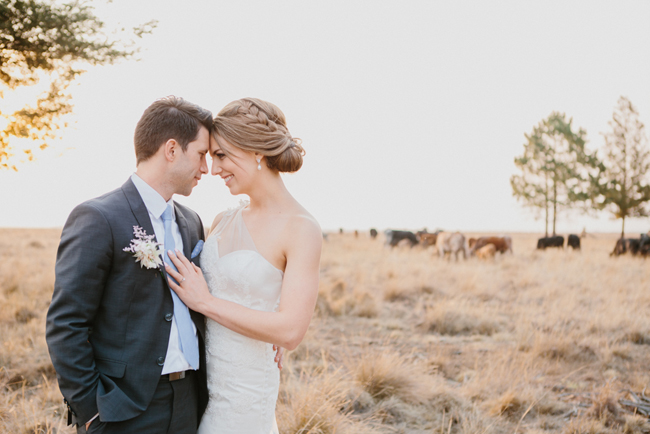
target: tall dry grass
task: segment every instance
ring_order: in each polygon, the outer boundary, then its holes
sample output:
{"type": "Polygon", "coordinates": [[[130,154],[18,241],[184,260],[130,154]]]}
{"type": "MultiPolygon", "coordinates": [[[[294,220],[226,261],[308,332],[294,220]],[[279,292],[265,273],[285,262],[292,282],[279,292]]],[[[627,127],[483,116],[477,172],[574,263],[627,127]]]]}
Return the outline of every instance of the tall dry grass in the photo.
{"type": "Polygon", "coordinates": [[[55,253],[61,230],[0,229],[0,321],[0,433],[56,433],[73,432],[65,429],[64,408],[47,350],[44,336],[45,316],[53,290],[55,253]]]}
{"type": "MultiPolygon", "coordinates": [[[[616,236],[600,235],[583,240],[583,251],[534,251],[536,237],[525,234],[513,235],[515,255],[501,255],[490,261],[449,261],[438,258],[432,249],[385,248],[381,241],[362,236],[331,234],[324,244],[317,311],[304,342],[286,359],[276,414],[282,434],[352,433],[650,433],[648,420],[618,402],[633,392],[639,395],[650,380],[650,289],[650,262],[635,257],[609,258],[616,236]]],[[[72,433],[65,425],[63,406],[44,341],[44,317],[53,286],[53,266],[59,230],[0,230],[0,389],[0,432],[17,433],[72,433]]]]}
{"type": "MultiPolygon", "coordinates": [[[[609,258],[609,254],[616,240],[615,234],[584,238],[582,252],[558,250],[535,251],[536,235],[513,234],[515,254],[498,255],[493,261],[439,259],[434,249],[385,248],[381,240],[332,233],[324,246],[318,315],[311,327],[315,330],[302,345],[314,346],[312,339],[328,349],[332,367],[343,366],[353,376],[360,371],[380,377],[360,384],[391,384],[395,371],[405,374],[396,384],[405,385],[423,399],[419,401],[369,392],[348,416],[374,425],[380,432],[531,433],[650,432],[648,421],[618,402],[631,391],[639,394],[649,382],[650,328],[650,262],[631,257],[609,258]],[[408,362],[420,367],[419,373],[401,365],[408,362]],[[357,368],[350,367],[348,354],[353,352],[357,368]],[[385,361],[394,369],[375,369],[385,361]],[[426,383],[429,395],[420,389],[426,383]],[[444,396],[440,401],[431,396],[444,396]]],[[[295,356],[305,363],[299,349],[295,356]]],[[[392,385],[378,388],[390,392],[392,385]]]]}

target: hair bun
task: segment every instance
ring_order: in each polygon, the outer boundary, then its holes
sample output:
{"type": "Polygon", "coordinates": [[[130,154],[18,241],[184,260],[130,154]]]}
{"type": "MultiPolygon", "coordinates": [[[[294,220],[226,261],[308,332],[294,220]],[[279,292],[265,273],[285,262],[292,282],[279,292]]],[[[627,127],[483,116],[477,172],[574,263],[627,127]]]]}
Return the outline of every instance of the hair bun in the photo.
{"type": "Polygon", "coordinates": [[[289,139],[289,142],[284,151],[275,156],[268,156],[267,159],[268,163],[267,164],[269,168],[278,170],[280,172],[289,173],[298,171],[301,167],[303,163],[303,156],[305,155],[305,151],[301,144],[300,139],[289,139]]]}

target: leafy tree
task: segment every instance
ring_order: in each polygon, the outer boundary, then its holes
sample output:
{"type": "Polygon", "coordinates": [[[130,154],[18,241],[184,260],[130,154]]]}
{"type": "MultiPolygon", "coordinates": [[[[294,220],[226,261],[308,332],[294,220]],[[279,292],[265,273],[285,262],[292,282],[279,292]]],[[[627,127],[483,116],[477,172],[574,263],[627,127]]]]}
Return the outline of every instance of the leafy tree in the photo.
{"type": "MultiPolygon", "coordinates": [[[[33,159],[33,151],[37,148],[44,149],[50,139],[55,138],[59,129],[67,125],[60,120],[72,110],[71,97],[66,90],[74,79],[83,72],[81,66],[109,64],[121,59],[132,57],[137,51],[133,40],[110,39],[104,32],[105,25],[93,13],[93,9],[86,0],[78,0],[63,4],[57,4],[44,0],[0,0],[0,99],[4,102],[0,108],[0,169],[17,169],[12,163],[16,139],[27,139],[32,145],[23,150],[29,160],[33,159]],[[16,110],[7,109],[5,94],[21,87],[35,86],[40,82],[47,89],[33,101],[16,110]]],[[[152,30],[156,23],[152,21],[133,30],[133,35],[139,37],[152,30]]]]}
{"type": "Polygon", "coordinates": [[[648,209],[645,204],[650,200],[650,185],[648,184],[647,173],[650,168],[650,151],[648,147],[644,124],[639,119],[639,114],[628,98],[620,96],[609,125],[612,131],[603,134],[606,142],[603,149],[604,157],[598,175],[592,178],[592,185],[593,207],[598,210],[606,209],[612,213],[615,218],[622,220],[621,238],[624,238],[625,219],[629,217],[639,217],[648,216],[648,209]]]}
{"type": "Polygon", "coordinates": [[[585,147],[586,132],[580,128],[576,133],[572,128],[572,119],[567,120],[565,114],[553,112],[549,117],[541,121],[526,138],[523,155],[515,158],[515,164],[522,173],[513,175],[510,180],[514,196],[526,206],[545,211],[545,235],[548,236],[549,217],[552,209],[552,234],[555,235],[557,215],[560,209],[573,207],[580,202],[589,200],[589,171],[596,167],[597,161],[594,155],[588,153],[585,147]]]}

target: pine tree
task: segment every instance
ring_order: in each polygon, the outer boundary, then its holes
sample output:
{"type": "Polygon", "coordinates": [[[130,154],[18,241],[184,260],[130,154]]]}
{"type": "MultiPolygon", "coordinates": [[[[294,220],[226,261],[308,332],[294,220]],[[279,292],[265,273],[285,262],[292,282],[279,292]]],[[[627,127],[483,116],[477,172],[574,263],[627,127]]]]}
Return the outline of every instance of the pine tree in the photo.
{"type": "Polygon", "coordinates": [[[514,196],[526,206],[545,211],[545,235],[548,236],[549,219],[552,218],[552,234],[556,235],[556,223],[559,210],[573,207],[589,198],[589,173],[597,164],[596,157],[586,151],[585,131],[581,129],[574,133],[572,126],[572,119],[567,120],[565,114],[554,112],[541,122],[526,137],[523,156],[515,158],[515,164],[522,173],[511,176],[511,184],[514,196]]]}
{"type": "Polygon", "coordinates": [[[592,179],[592,185],[593,207],[598,210],[606,209],[616,218],[622,220],[621,239],[625,234],[625,218],[648,216],[647,203],[650,199],[650,186],[648,182],[647,172],[650,168],[650,153],[644,125],[639,119],[639,114],[628,98],[620,96],[609,125],[612,130],[603,134],[605,141],[602,166],[598,175],[592,179]]]}

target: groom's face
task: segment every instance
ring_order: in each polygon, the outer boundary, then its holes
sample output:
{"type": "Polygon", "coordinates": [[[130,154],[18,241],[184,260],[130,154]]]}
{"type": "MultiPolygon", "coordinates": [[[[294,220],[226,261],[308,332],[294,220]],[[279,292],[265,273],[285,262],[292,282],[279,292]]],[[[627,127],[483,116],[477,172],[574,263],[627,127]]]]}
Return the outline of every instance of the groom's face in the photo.
{"type": "Polygon", "coordinates": [[[175,193],[187,196],[191,194],[192,190],[198,183],[202,175],[208,173],[208,169],[206,156],[209,151],[210,139],[209,131],[202,125],[195,141],[190,142],[185,152],[180,151],[177,158],[174,162],[173,170],[171,174],[175,189],[175,193]]]}

